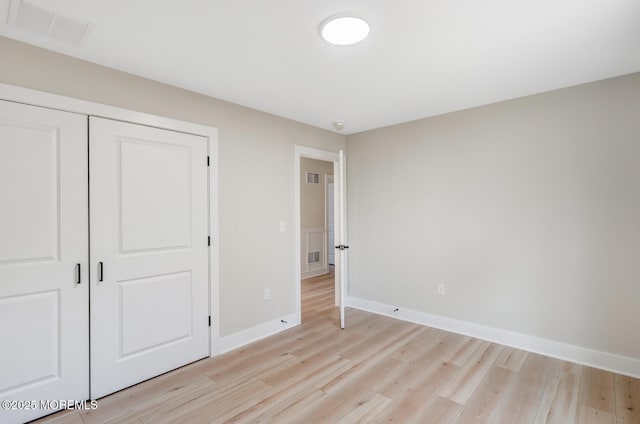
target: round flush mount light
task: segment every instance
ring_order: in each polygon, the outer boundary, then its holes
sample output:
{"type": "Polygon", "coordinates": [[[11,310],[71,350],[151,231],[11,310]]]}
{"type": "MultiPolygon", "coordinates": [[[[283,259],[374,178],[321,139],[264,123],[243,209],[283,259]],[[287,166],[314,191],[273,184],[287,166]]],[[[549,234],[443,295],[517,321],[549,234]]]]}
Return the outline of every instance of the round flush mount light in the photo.
{"type": "Polygon", "coordinates": [[[331,16],[324,20],[320,27],[320,33],[323,39],[328,42],[335,45],[352,45],[360,42],[366,38],[369,34],[370,29],[367,22],[351,13],[340,13],[331,16]]]}
{"type": "Polygon", "coordinates": [[[336,121],[332,123],[332,125],[335,130],[340,131],[344,129],[344,125],[345,125],[343,121],[336,121]]]}

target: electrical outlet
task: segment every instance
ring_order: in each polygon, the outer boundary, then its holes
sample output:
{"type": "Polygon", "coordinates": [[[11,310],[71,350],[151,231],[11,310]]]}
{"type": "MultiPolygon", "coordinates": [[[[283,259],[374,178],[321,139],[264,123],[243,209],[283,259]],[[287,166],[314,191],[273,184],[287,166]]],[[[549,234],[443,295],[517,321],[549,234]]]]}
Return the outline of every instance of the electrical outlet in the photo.
{"type": "Polygon", "coordinates": [[[443,284],[437,284],[437,294],[440,296],[444,296],[445,294],[445,285],[443,284]]]}
{"type": "Polygon", "coordinates": [[[266,288],[265,290],[264,288],[264,300],[267,301],[271,299],[271,295],[270,288],[266,288]]]}

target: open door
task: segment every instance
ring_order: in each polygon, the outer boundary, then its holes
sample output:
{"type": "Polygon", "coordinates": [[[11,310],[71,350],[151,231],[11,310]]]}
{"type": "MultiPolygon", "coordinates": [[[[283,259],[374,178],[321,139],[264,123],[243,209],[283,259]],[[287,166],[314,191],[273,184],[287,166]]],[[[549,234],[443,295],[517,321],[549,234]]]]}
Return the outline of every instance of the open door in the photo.
{"type": "Polygon", "coordinates": [[[295,182],[295,196],[294,200],[295,218],[295,265],[296,279],[299,283],[296,287],[296,314],[298,322],[301,322],[302,312],[302,287],[301,280],[302,268],[301,263],[305,256],[301,251],[302,241],[301,232],[301,178],[300,169],[302,157],[329,162],[333,163],[334,191],[333,203],[335,236],[333,241],[327,243],[328,249],[333,249],[335,262],[335,305],[339,308],[340,322],[340,327],[345,329],[345,309],[348,286],[347,281],[347,236],[346,219],[347,215],[346,206],[347,199],[346,178],[346,156],[342,150],[338,153],[325,151],[303,146],[295,146],[295,164],[294,168],[295,182]]]}
{"type": "Polygon", "coordinates": [[[348,273],[348,265],[347,254],[349,246],[347,240],[347,230],[346,207],[347,202],[346,179],[346,156],[342,150],[339,151],[339,177],[338,181],[339,207],[339,231],[337,247],[340,263],[339,270],[340,276],[339,280],[340,296],[339,308],[340,312],[340,325],[343,330],[345,327],[345,309],[348,273]]]}

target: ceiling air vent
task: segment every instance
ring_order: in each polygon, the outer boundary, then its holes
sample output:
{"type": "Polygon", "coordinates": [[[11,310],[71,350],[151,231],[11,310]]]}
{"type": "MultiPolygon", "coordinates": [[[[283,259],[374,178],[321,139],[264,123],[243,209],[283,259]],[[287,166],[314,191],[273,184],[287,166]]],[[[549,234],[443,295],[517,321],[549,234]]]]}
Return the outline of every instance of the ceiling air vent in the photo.
{"type": "Polygon", "coordinates": [[[306,172],[306,182],[309,184],[319,184],[320,179],[318,173],[308,172],[306,172]]]}
{"type": "Polygon", "coordinates": [[[8,24],[20,30],[42,35],[63,43],[75,46],[79,46],[86,38],[92,28],[91,24],[67,17],[62,16],[51,11],[21,0],[12,0],[11,7],[9,15],[8,24]]]}

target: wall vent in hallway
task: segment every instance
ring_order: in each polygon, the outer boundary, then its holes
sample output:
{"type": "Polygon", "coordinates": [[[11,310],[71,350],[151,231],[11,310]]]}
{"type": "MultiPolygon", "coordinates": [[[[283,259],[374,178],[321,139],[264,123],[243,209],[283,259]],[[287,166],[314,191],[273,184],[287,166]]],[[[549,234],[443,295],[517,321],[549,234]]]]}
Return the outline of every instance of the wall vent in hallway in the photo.
{"type": "Polygon", "coordinates": [[[306,182],[309,184],[319,184],[320,179],[319,178],[319,173],[307,172],[306,175],[306,182]]]}
{"type": "Polygon", "coordinates": [[[308,263],[315,263],[320,262],[320,252],[318,251],[314,252],[309,252],[308,255],[308,263]]]}

